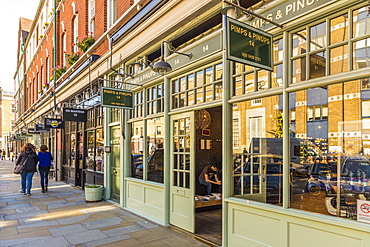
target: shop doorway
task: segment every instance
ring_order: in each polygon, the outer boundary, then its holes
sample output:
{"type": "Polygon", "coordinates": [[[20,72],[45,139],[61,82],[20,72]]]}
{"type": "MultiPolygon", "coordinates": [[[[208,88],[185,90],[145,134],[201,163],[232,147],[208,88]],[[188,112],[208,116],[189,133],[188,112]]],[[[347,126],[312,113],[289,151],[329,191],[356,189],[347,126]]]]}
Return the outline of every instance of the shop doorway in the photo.
{"type": "Polygon", "coordinates": [[[111,130],[111,145],[112,149],[110,163],[111,187],[111,199],[117,202],[120,202],[120,176],[121,172],[120,163],[120,128],[119,126],[117,127],[112,127],[111,130]]]}
{"type": "Polygon", "coordinates": [[[212,184],[211,191],[208,191],[206,185],[200,183],[200,176],[203,170],[207,170],[210,168],[209,172],[211,180],[216,180],[215,176],[222,181],[222,108],[221,106],[198,111],[195,112],[195,163],[195,188],[195,206],[194,210],[195,214],[195,233],[199,236],[218,245],[222,245],[222,201],[221,197],[222,189],[222,185],[218,185],[212,184]],[[218,170],[213,170],[212,166],[216,167],[218,170]]]}

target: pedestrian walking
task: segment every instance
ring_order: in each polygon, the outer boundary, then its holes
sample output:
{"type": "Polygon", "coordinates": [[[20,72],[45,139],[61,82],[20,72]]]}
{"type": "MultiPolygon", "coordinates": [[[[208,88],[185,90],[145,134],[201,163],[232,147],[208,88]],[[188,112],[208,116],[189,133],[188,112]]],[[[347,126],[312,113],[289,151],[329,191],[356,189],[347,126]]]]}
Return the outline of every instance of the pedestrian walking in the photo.
{"type": "Polygon", "coordinates": [[[14,154],[13,150],[11,151],[10,152],[10,160],[13,161],[14,161],[14,154]]]}
{"type": "Polygon", "coordinates": [[[50,152],[46,151],[48,150],[48,147],[45,145],[41,145],[40,148],[40,152],[38,152],[39,163],[38,168],[39,166],[40,181],[41,183],[42,193],[45,193],[47,190],[48,192],[48,176],[51,166],[53,159],[53,157],[50,152]]]}
{"type": "Polygon", "coordinates": [[[6,153],[5,149],[3,150],[2,150],[1,154],[2,158],[0,159],[5,160],[6,160],[6,153]]]}
{"type": "Polygon", "coordinates": [[[33,176],[36,171],[36,167],[39,160],[39,159],[36,153],[36,149],[34,145],[30,143],[26,143],[21,149],[21,152],[15,163],[16,167],[19,164],[25,164],[23,171],[20,175],[21,177],[21,188],[20,193],[23,194],[27,194],[29,197],[31,194],[32,180],[33,176]]]}

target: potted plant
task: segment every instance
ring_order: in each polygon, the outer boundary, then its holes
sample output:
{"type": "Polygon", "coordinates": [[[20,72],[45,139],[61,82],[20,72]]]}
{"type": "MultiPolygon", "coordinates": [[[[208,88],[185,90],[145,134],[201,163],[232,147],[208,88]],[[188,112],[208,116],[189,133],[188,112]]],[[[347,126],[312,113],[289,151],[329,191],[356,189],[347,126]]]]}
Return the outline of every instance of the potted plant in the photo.
{"type": "Polygon", "coordinates": [[[97,202],[102,200],[103,185],[89,185],[89,186],[85,186],[85,198],[86,202],[97,202]]]}
{"type": "Polygon", "coordinates": [[[73,65],[79,58],[80,52],[72,52],[72,54],[65,54],[66,60],[69,65],[73,65]]]}
{"type": "Polygon", "coordinates": [[[77,43],[76,42],[76,46],[83,52],[86,52],[95,42],[95,41],[94,37],[90,34],[90,35],[83,37],[81,41],[77,43]]]}
{"type": "Polygon", "coordinates": [[[66,71],[66,69],[64,65],[63,67],[59,65],[53,70],[55,70],[55,74],[56,78],[58,78],[63,75],[66,71]]]}

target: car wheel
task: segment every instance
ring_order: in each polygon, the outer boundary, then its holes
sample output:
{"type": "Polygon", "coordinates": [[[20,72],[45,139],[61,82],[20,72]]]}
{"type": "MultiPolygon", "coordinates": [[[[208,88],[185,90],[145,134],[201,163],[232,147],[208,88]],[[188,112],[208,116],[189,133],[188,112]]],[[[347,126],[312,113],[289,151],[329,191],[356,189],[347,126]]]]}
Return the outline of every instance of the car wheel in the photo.
{"type": "MultiPolygon", "coordinates": [[[[327,210],[329,214],[337,216],[337,204],[336,197],[327,196],[325,199],[325,205],[327,210]]],[[[346,216],[346,211],[342,209],[341,208],[340,216],[346,216]]]]}
{"type": "Polygon", "coordinates": [[[320,195],[321,191],[321,189],[318,185],[314,184],[313,185],[309,185],[308,188],[308,192],[313,195],[320,195]]]}

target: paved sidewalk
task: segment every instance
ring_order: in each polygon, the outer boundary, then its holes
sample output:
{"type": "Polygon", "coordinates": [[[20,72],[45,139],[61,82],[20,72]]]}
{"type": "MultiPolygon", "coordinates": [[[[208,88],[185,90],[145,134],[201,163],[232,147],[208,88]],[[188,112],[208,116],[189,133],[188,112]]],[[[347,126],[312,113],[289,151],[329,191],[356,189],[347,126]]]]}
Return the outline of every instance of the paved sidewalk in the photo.
{"type": "Polygon", "coordinates": [[[142,247],[149,246],[207,246],[201,243],[142,218],[106,201],[95,203],[86,203],[83,191],[63,182],[49,181],[48,193],[41,193],[38,173],[33,177],[32,196],[21,195],[19,192],[20,188],[20,176],[12,173],[14,164],[10,161],[0,161],[0,246],[54,247],[65,246],[87,247],[100,246],[138,246],[142,247]]]}

